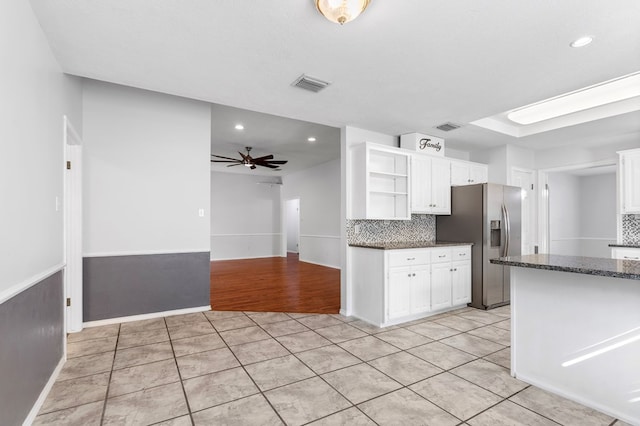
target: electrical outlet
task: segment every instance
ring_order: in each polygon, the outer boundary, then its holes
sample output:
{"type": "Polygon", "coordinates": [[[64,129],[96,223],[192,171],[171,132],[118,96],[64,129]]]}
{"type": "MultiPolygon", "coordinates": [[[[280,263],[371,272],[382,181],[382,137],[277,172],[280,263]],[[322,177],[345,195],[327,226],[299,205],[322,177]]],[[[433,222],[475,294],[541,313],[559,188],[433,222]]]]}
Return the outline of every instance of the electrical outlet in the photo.
{"type": "Polygon", "coordinates": [[[359,234],[361,230],[360,228],[360,224],[356,224],[354,227],[354,230],[355,234],[359,234]]]}
{"type": "Polygon", "coordinates": [[[204,217],[205,213],[204,209],[199,209],[198,212],[199,217],[204,217]]]}

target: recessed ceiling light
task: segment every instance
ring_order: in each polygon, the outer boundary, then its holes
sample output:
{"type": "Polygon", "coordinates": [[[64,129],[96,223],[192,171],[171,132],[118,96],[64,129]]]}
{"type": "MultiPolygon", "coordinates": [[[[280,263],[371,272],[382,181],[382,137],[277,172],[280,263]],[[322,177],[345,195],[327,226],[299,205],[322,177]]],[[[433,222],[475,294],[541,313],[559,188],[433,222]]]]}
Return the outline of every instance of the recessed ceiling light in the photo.
{"type": "Polygon", "coordinates": [[[235,127],[236,130],[244,130],[244,126],[241,124],[236,124],[235,127]]]}
{"type": "Polygon", "coordinates": [[[507,114],[508,119],[519,124],[526,125],[601,106],[640,96],[640,72],[608,81],[555,97],[512,111],[507,114]]]}
{"type": "Polygon", "coordinates": [[[309,137],[307,140],[310,142],[315,142],[316,140],[316,138],[314,137],[309,137]]]}
{"type": "Polygon", "coordinates": [[[589,44],[593,41],[593,37],[589,36],[584,36],[577,39],[570,43],[570,46],[576,48],[583,47],[589,44]]]}

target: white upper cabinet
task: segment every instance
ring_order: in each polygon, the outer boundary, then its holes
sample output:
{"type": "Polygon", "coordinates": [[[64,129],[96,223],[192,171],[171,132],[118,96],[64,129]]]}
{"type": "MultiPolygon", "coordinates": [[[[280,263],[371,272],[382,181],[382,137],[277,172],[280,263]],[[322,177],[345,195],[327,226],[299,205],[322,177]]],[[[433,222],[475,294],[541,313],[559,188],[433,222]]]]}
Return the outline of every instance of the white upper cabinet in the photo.
{"type": "Polygon", "coordinates": [[[352,188],[350,197],[351,209],[351,219],[362,219],[407,220],[411,218],[409,193],[410,188],[409,175],[409,154],[398,149],[366,142],[351,149],[351,170],[352,188]]]}
{"type": "Polygon", "coordinates": [[[484,164],[470,162],[458,160],[451,160],[451,186],[461,186],[488,182],[488,166],[484,164]]]}
{"type": "Polygon", "coordinates": [[[448,159],[433,157],[427,155],[413,154],[411,158],[411,212],[416,213],[439,214],[450,214],[451,208],[450,162],[448,159]]]}
{"type": "Polygon", "coordinates": [[[621,151],[618,153],[620,157],[619,167],[621,214],[640,214],[640,149],[621,151]]]}

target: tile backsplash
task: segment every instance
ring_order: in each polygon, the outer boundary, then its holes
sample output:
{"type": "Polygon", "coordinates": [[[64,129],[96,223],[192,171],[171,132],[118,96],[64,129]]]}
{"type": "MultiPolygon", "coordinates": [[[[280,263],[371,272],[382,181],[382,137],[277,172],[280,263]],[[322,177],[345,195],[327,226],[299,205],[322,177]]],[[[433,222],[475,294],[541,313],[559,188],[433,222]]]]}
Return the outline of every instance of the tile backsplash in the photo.
{"type": "Polygon", "coordinates": [[[640,214],[627,214],[622,216],[622,244],[639,245],[640,243],[640,214]]]}
{"type": "Polygon", "coordinates": [[[346,234],[348,243],[353,244],[389,242],[435,241],[436,236],[435,219],[435,215],[417,214],[412,214],[412,220],[347,220],[346,234]],[[357,224],[359,227],[359,232],[355,233],[357,224]]]}

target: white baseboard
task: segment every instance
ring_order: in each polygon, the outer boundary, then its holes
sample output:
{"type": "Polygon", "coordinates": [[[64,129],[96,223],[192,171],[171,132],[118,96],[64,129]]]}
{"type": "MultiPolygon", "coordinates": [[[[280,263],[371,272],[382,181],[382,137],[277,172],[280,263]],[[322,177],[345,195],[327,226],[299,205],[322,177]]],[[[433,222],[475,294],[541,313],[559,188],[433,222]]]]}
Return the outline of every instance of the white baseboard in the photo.
{"type": "Polygon", "coordinates": [[[124,317],[112,318],[101,320],[91,321],[83,323],[83,327],[87,328],[108,325],[127,322],[137,321],[163,317],[208,311],[212,309],[209,305],[205,306],[158,312],[124,317]]]}
{"type": "Polygon", "coordinates": [[[301,262],[309,263],[317,265],[331,268],[340,270],[341,268],[337,266],[333,265],[326,264],[318,262],[311,261],[306,259],[299,259],[300,263],[301,262]]]}
{"type": "Polygon", "coordinates": [[[270,255],[257,256],[237,257],[217,258],[213,258],[213,254],[210,258],[211,261],[235,260],[253,259],[264,258],[281,257],[285,257],[278,254],[274,254],[270,255]]]}
{"type": "Polygon", "coordinates": [[[35,420],[35,419],[43,405],[49,393],[60,373],[66,361],[66,356],[63,355],[58,364],[51,375],[48,381],[42,390],[38,398],[23,423],[23,426],[30,426],[35,420]]]}

